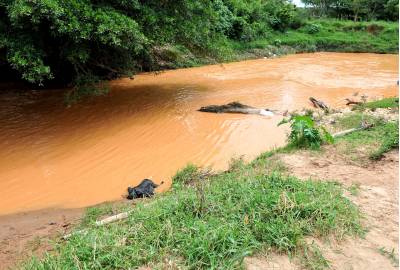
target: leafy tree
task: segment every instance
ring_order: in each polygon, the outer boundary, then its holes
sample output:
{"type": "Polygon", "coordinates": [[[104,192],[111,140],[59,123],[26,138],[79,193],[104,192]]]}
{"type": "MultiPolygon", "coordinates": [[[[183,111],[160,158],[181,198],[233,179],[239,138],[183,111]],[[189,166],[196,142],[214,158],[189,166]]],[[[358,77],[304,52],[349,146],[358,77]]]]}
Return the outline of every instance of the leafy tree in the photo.
{"type": "Polygon", "coordinates": [[[78,85],[102,79],[110,79],[140,70],[150,70],[156,63],[158,49],[170,45],[179,46],[193,53],[206,53],[217,40],[231,39],[247,41],[264,36],[270,31],[278,30],[283,31],[291,27],[299,27],[299,21],[294,6],[285,0],[203,0],[197,1],[185,0],[9,0],[1,0],[0,5],[0,72],[11,70],[20,78],[32,84],[43,85],[53,82],[64,85],[71,83],[78,85]]]}

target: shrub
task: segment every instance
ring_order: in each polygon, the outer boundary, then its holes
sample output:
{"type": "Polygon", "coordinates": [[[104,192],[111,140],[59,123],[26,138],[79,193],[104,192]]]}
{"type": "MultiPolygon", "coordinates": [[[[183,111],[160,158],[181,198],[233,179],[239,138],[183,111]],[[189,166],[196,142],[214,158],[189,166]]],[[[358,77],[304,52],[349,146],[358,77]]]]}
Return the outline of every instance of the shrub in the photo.
{"type": "Polygon", "coordinates": [[[316,24],[312,23],[311,24],[307,24],[304,28],[305,32],[309,34],[315,34],[319,32],[320,32],[320,31],[322,27],[320,24],[316,24]]]}
{"type": "Polygon", "coordinates": [[[296,147],[301,148],[307,148],[318,149],[323,142],[333,143],[333,136],[322,127],[316,127],[314,121],[310,116],[306,115],[292,115],[288,120],[284,119],[277,125],[288,123],[290,123],[291,130],[288,139],[289,144],[296,147]]]}

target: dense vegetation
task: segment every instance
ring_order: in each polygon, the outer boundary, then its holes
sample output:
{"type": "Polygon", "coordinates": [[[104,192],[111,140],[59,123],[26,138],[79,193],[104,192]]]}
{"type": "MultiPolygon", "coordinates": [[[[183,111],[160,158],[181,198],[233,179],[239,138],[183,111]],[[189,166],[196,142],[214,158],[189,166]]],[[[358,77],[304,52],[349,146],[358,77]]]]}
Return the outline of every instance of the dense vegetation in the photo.
{"type": "Polygon", "coordinates": [[[339,18],[353,19],[355,21],[364,19],[365,20],[391,20],[395,21],[398,20],[398,16],[399,4],[397,0],[322,0],[302,0],[306,5],[312,7],[311,12],[316,15],[323,16],[327,16],[339,18]]]}
{"type": "MultiPolygon", "coordinates": [[[[327,50],[332,51],[353,51],[391,53],[398,51],[398,24],[389,22],[355,23],[329,20],[315,21],[306,19],[308,15],[306,10],[297,8],[284,0],[272,0],[268,1],[256,0],[206,0],[202,1],[172,0],[158,1],[122,0],[4,0],[0,4],[0,70],[6,79],[21,79],[36,85],[47,85],[54,83],[65,85],[71,82],[78,85],[101,79],[109,79],[124,75],[130,75],[138,71],[191,66],[218,61],[226,61],[244,58],[303,51],[327,50]]],[[[375,16],[384,20],[390,17],[375,16]]]]}
{"type": "Polygon", "coordinates": [[[229,38],[239,40],[249,40],[265,35],[268,29],[284,30],[295,25],[296,15],[294,6],[282,0],[262,1],[252,1],[249,5],[247,1],[227,0],[200,1],[174,0],[158,1],[122,0],[7,0],[0,2],[0,61],[5,68],[12,68],[25,80],[32,83],[41,84],[54,78],[66,82],[93,75],[108,78],[138,69],[152,69],[157,56],[163,52],[163,47],[173,43],[195,52],[213,49],[212,43],[223,38],[229,38]]]}

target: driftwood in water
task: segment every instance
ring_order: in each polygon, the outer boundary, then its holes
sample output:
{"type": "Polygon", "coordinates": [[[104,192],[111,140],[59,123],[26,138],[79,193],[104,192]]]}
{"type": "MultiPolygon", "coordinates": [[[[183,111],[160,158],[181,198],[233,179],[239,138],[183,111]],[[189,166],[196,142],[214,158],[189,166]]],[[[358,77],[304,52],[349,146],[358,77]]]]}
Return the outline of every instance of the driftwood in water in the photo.
{"type": "Polygon", "coordinates": [[[359,105],[363,103],[364,102],[349,100],[351,99],[346,98],[345,100],[347,101],[346,105],[359,105]]]}
{"type": "Polygon", "coordinates": [[[373,124],[362,123],[361,127],[357,128],[354,128],[350,129],[335,133],[334,135],[333,133],[333,137],[335,138],[349,134],[356,131],[365,130],[370,128],[373,127],[373,124]]]}
{"type": "Polygon", "coordinates": [[[252,114],[258,114],[263,115],[270,116],[274,115],[274,113],[267,109],[261,109],[242,104],[238,102],[232,102],[225,105],[213,105],[205,106],[200,108],[199,111],[203,112],[220,113],[233,113],[252,114]]]}
{"type": "Polygon", "coordinates": [[[327,105],[323,102],[312,97],[309,98],[309,99],[312,103],[315,108],[319,108],[325,110],[323,111],[328,111],[329,109],[327,105]]]}

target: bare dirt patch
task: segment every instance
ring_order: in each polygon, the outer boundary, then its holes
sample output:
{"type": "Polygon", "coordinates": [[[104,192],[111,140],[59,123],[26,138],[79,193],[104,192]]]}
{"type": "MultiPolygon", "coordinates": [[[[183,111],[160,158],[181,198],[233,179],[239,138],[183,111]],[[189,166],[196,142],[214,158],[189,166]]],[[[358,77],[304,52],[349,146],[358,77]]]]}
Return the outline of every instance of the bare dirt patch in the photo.
{"type": "MultiPolygon", "coordinates": [[[[324,147],[323,152],[302,151],[286,154],[278,154],[279,159],[287,166],[289,173],[303,179],[336,180],[349,190],[347,195],[351,201],[358,205],[365,216],[364,225],[368,230],[364,239],[348,239],[338,242],[334,240],[324,241],[313,239],[321,250],[323,255],[329,262],[332,269],[350,269],[354,270],[381,269],[398,269],[398,225],[398,194],[399,164],[398,151],[392,151],[386,154],[382,160],[360,166],[351,162],[335,152],[334,147],[324,147]]],[[[246,258],[245,263],[247,269],[258,270],[264,269],[289,270],[302,268],[294,261],[288,262],[287,256],[283,259],[281,255],[271,255],[269,259],[251,258],[246,258]]]]}
{"type": "Polygon", "coordinates": [[[48,239],[55,238],[57,235],[66,233],[72,226],[78,222],[83,213],[83,209],[50,209],[4,216],[0,216],[0,269],[9,269],[33,254],[39,255],[52,249],[48,239]]]}

